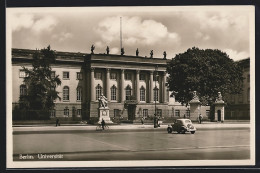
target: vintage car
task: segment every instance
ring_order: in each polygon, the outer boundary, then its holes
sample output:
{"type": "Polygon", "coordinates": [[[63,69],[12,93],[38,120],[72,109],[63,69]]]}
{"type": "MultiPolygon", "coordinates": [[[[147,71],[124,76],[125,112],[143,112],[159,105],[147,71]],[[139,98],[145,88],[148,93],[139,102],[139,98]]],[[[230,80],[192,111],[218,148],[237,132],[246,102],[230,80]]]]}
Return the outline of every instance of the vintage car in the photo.
{"type": "Polygon", "coordinates": [[[176,131],[178,133],[182,133],[184,134],[186,132],[191,132],[191,134],[194,134],[196,130],[196,129],[193,125],[190,119],[177,119],[173,124],[169,125],[168,124],[167,131],[169,133],[173,133],[171,132],[176,131]]]}

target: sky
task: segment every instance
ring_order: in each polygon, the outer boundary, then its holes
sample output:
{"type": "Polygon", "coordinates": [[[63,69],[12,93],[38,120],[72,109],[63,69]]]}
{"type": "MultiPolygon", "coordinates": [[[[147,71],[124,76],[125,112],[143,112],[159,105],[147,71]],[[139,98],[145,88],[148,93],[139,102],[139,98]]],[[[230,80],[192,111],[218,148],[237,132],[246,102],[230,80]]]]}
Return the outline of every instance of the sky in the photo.
{"type": "Polygon", "coordinates": [[[41,49],[50,45],[52,49],[58,51],[90,53],[91,44],[95,45],[94,53],[105,53],[108,45],[112,54],[120,54],[120,16],[122,20],[122,43],[125,51],[125,55],[130,55],[135,56],[135,52],[138,47],[139,52],[139,56],[150,56],[150,51],[153,50],[154,57],[163,58],[163,52],[166,51],[168,59],[174,58],[176,54],[183,53],[188,49],[193,47],[197,47],[201,49],[218,49],[228,54],[228,56],[236,61],[250,57],[250,30],[252,26],[250,24],[252,10],[244,6],[240,7],[225,7],[220,6],[218,7],[119,7],[84,7],[74,8],[70,7],[64,8],[13,8],[7,10],[7,25],[11,35],[11,47],[25,49],[41,49]]]}

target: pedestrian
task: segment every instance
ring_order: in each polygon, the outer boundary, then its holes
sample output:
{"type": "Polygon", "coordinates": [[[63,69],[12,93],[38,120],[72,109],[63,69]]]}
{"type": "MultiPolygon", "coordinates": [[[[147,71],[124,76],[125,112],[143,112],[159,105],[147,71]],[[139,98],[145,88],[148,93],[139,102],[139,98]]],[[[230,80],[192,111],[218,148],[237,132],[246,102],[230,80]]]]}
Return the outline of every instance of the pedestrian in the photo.
{"type": "Polygon", "coordinates": [[[199,114],[199,122],[201,125],[202,121],[203,118],[201,114],[199,114]]]}
{"type": "Polygon", "coordinates": [[[186,117],[185,113],[183,117],[186,118],[186,117]]]}
{"type": "Polygon", "coordinates": [[[105,124],[104,118],[103,120],[102,118],[101,125],[103,130],[104,130],[105,124]]]}
{"type": "Polygon", "coordinates": [[[144,117],[142,117],[141,120],[142,125],[144,125],[144,117]]]}
{"type": "Polygon", "coordinates": [[[56,128],[59,124],[59,119],[57,117],[56,122],[56,128]]]}

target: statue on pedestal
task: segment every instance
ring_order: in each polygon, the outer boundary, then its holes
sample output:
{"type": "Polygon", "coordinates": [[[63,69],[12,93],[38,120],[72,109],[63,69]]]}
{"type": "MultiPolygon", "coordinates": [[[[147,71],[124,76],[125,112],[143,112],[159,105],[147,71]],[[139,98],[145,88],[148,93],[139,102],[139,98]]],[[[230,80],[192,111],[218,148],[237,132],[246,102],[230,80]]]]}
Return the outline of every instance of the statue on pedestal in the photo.
{"type": "Polygon", "coordinates": [[[99,99],[98,98],[99,102],[99,108],[107,108],[108,107],[107,104],[107,99],[102,93],[99,99]]]}
{"type": "Polygon", "coordinates": [[[221,92],[218,92],[218,97],[217,97],[215,102],[220,103],[224,102],[222,98],[221,92]]]}
{"type": "Polygon", "coordinates": [[[124,48],[121,48],[121,55],[124,55],[125,51],[124,52],[124,48]]]}
{"type": "Polygon", "coordinates": [[[136,54],[137,57],[139,55],[139,51],[137,47],[136,54]]]}
{"type": "Polygon", "coordinates": [[[107,53],[108,55],[109,53],[109,49],[108,45],[106,49],[107,53]]]}
{"type": "Polygon", "coordinates": [[[91,47],[91,54],[95,54],[94,53],[95,46],[93,44],[91,47]]]}
{"type": "Polygon", "coordinates": [[[197,93],[196,91],[193,91],[193,96],[192,100],[199,100],[199,96],[198,98],[197,93]]]}
{"type": "Polygon", "coordinates": [[[153,58],[153,50],[151,50],[150,54],[150,58],[153,58]]]}
{"type": "Polygon", "coordinates": [[[162,59],[166,59],[167,53],[166,55],[166,51],[163,52],[164,58],[162,59]]]}

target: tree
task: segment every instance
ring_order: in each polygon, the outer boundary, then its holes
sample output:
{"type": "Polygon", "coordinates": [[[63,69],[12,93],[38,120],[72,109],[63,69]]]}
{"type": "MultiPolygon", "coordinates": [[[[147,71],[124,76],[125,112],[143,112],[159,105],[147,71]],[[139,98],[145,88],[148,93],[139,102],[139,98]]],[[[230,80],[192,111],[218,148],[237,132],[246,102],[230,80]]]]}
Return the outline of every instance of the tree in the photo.
{"type": "Polygon", "coordinates": [[[52,73],[52,69],[50,65],[55,62],[56,58],[55,52],[48,46],[48,47],[41,50],[36,50],[34,54],[33,53],[32,65],[32,69],[23,67],[23,69],[27,75],[24,79],[24,82],[27,87],[27,95],[20,97],[20,103],[22,103],[24,109],[39,110],[48,110],[53,108],[54,107],[54,103],[53,101],[58,98],[60,99],[61,98],[57,95],[60,94],[56,91],[56,87],[61,84],[61,80],[60,80],[58,75],[53,76],[52,73]]]}
{"type": "Polygon", "coordinates": [[[215,50],[209,49],[204,50],[197,48],[193,47],[192,49],[188,49],[186,52],[176,55],[167,65],[167,71],[169,75],[168,82],[169,90],[174,92],[175,97],[176,101],[187,104],[192,98],[192,92],[196,90],[203,105],[211,104],[215,99],[217,97],[217,93],[220,91],[224,99],[227,94],[237,94],[241,92],[243,79],[242,74],[242,70],[238,64],[231,59],[229,57],[226,53],[216,49],[215,50]]]}

